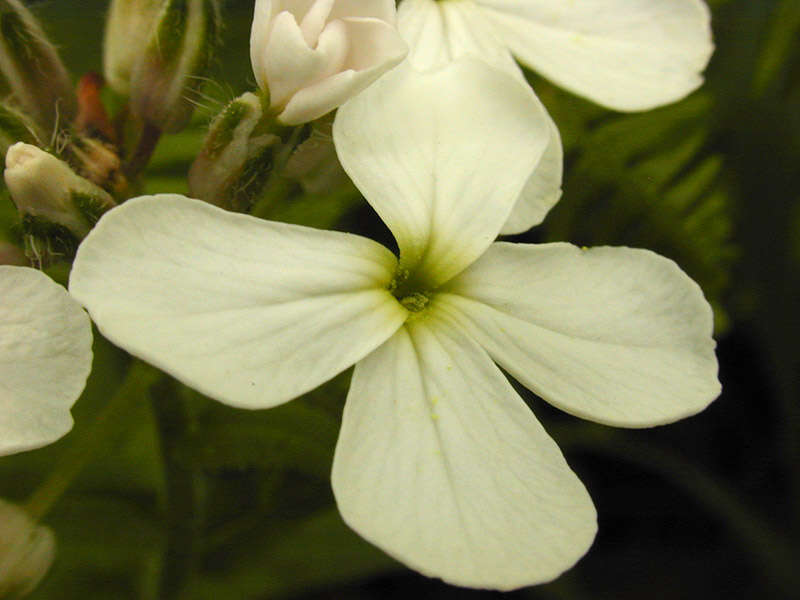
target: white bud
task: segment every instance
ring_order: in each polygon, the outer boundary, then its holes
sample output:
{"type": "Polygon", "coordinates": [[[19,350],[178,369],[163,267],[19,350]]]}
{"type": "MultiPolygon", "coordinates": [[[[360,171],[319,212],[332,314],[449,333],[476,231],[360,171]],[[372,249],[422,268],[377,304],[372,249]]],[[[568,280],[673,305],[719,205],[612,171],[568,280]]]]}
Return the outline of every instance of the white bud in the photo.
{"type": "Polygon", "coordinates": [[[18,598],[30,593],[44,577],[52,563],[55,555],[55,539],[51,529],[39,525],[19,507],[0,499],[0,598],[18,598]]]}
{"type": "Polygon", "coordinates": [[[152,25],[147,42],[132,68],[130,79],[131,109],[134,115],[163,131],[176,133],[188,124],[196,102],[194,97],[206,78],[208,69],[218,42],[220,22],[219,0],[163,0],[152,25]]]}
{"type": "Polygon", "coordinates": [[[161,0],[112,0],[106,22],[104,41],[103,62],[105,79],[115,91],[127,95],[130,91],[130,81],[135,64],[140,58],[155,26],[155,21],[162,4],[161,0]]]}
{"type": "Polygon", "coordinates": [[[369,85],[384,73],[402,61],[408,49],[395,27],[396,11],[394,0],[313,0],[256,0],[250,43],[251,60],[255,77],[262,90],[269,95],[270,108],[277,114],[280,122],[287,125],[296,125],[317,119],[339,106],[369,85]]]}
{"type": "Polygon", "coordinates": [[[101,215],[115,205],[110,195],[102,189],[77,174],[63,161],[33,145],[20,142],[9,147],[6,156],[5,180],[12,198],[20,213],[66,229],[78,239],[82,239],[101,215]]]}

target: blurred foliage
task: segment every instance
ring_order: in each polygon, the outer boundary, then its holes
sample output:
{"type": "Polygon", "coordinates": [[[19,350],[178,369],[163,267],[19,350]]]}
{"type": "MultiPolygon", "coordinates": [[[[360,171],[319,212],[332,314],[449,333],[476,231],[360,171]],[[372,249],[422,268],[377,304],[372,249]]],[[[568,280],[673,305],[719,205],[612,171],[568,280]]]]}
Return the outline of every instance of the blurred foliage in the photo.
{"type": "MultiPolygon", "coordinates": [[[[625,432],[574,421],[524,392],[592,493],[600,515],[600,534],[591,552],[576,568],[552,584],[508,594],[512,598],[789,598],[798,590],[796,576],[785,566],[800,544],[800,354],[795,345],[800,336],[800,62],[800,3],[796,0],[718,0],[713,2],[716,49],[704,86],[679,104],[640,114],[612,114],[528,74],[562,132],[566,156],[564,196],[542,226],[514,239],[647,247],[672,258],[700,283],[715,309],[724,393],[707,412],[664,429],[625,432]]],[[[491,598],[501,594],[456,589],[409,572],[346,528],[336,512],[328,478],[349,376],[349,371],[300,399],[270,411],[247,412],[219,405],[164,378],[127,409],[121,430],[102,436],[89,463],[44,519],[58,535],[59,555],[52,570],[32,599],[154,599],[172,578],[189,575],[183,598],[491,598]]],[[[202,142],[205,123],[230,99],[254,86],[247,47],[251,0],[226,2],[224,47],[190,128],[161,140],[141,192],[187,192],[186,172],[202,142]]],[[[0,460],[0,496],[23,503],[96,427],[95,420],[123,383],[131,359],[96,335],[94,372],[75,410],[74,432],[50,447],[0,460]]],[[[75,76],[100,67],[104,0],[85,0],[77,11],[73,2],[49,0],[32,4],[75,76]]],[[[358,231],[385,240],[387,231],[349,185],[325,196],[295,192],[291,203],[274,208],[271,218],[358,231]]],[[[0,239],[16,240],[14,207],[4,189],[0,202],[0,239]]],[[[66,266],[52,271],[56,280],[66,281],[66,266]]]]}

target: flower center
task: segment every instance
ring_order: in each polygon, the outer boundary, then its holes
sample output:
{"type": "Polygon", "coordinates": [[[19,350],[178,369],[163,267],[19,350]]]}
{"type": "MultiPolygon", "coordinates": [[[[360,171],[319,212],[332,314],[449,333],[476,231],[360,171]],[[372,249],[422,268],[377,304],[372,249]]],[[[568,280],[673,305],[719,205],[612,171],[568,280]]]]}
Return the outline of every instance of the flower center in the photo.
{"type": "Polygon", "coordinates": [[[408,271],[399,267],[388,289],[392,294],[400,303],[404,307],[409,311],[413,313],[418,313],[424,310],[430,302],[431,298],[431,290],[426,289],[411,277],[408,271]]]}
{"type": "Polygon", "coordinates": [[[400,303],[408,310],[415,313],[420,312],[427,306],[430,301],[429,297],[423,293],[419,292],[415,292],[398,299],[400,303]]]}

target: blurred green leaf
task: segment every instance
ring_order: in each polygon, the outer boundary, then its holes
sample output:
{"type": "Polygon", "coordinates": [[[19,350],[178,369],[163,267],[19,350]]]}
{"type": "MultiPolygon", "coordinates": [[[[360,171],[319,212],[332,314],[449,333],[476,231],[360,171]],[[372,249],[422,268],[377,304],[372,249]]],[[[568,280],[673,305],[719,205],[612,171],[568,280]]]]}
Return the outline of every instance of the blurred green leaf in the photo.
{"type": "Polygon", "coordinates": [[[250,542],[245,552],[241,552],[237,561],[222,570],[215,570],[214,557],[207,559],[207,569],[186,592],[184,597],[196,600],[216,600],[223,597],[240,598],[283,598],[298,592],[304,592],[378,574],[399,567],[395,561],[362,539],[345,525],[335,508],[327,508],[308,518],[292,522],[270,521],[266,527],[256,527],[251,531],[250,542]]]}

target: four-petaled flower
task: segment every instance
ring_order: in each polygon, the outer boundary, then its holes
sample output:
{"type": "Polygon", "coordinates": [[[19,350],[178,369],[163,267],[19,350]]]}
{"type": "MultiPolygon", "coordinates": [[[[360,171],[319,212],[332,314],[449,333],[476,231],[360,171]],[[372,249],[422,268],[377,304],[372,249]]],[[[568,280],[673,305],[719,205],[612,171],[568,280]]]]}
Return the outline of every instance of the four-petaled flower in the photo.
{"type": "Polygon", "coordinates": [[[399,247],[399,258],[380,244],[359,236],[259,220],[175,195],[139,197],[106,214],[81,246],[71,276],[70,289],[109,339],[202,392],[229,405],[251,409],[271,407],[295,398],[355,364],[332,470],[333,489],[343,519],[367,539],[416,570],[458,585],[507,589],[549,581],[583,556],[596,534],[596,514],[589,495],[560,452],[495,363],[527,387],[569,413],[603,423],[637,428],[666,423],[700,411],[719,394],[710,308],[698,287],[671,261],[644,250],[624,248],[581,249],[564,243],[537,245],[494,243],[532,169],[541,161],[549,140],[549,121],[527,91],[511,77],[478,61],[464,60],[422,75],[402,66],[339,109],[333,135],[343,167],[393,233],[399,247]]]}

